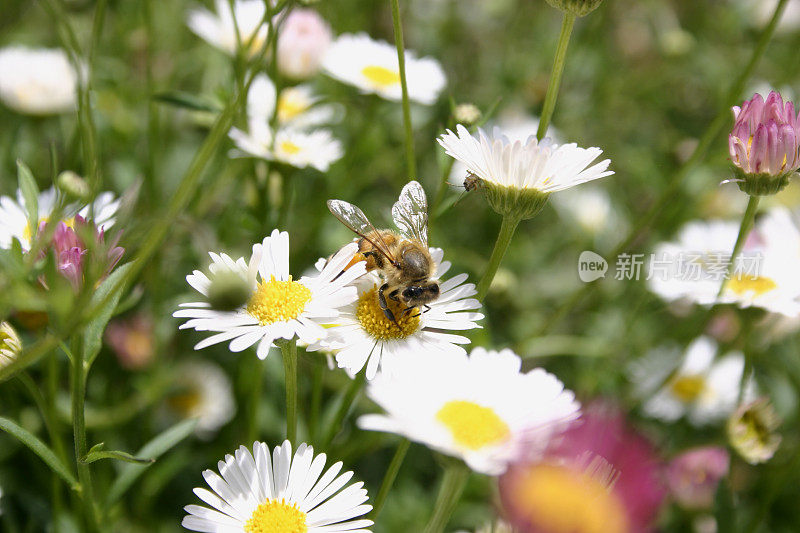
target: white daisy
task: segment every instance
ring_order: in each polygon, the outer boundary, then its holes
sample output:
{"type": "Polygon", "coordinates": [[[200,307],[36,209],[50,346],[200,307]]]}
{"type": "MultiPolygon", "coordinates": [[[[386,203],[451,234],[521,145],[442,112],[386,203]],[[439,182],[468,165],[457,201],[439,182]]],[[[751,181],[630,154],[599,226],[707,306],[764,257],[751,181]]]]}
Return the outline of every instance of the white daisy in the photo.
{"type": "Polygon", "coordinates": [[[187,16],[187,24],[193,32],[210,44],[232,55],[236,52],[237,42],[236,27],[238,26],[240,40],[244,47],[252,37],[251,53],[260,50],[266,40],[268,27],[264,20],[265,14],[265,0],[235,0],[233,8],[236,24],[232,15],[228,0],[215,0],[216,14],[202,8],[190,10],[187,16]]]}
{"type": "Polygon", "coordinates": [[[77,97],[78,75],[65,52],[60,49],[38,49],[19,46],[9,46],[0,50],[0,100],[11,109],[24,114],[41,115],[53,114],[73,111],[76,106],[77,97]]]}
{"type": "MultiPolygon", "coordinates": [[[[343,82],[356,87],[365,93],[372,93],[389,100],[398,101],[402,100],[402,93],[396,46],[387,42],[374,40],[364,33],[357,34],[343,34],[330,46],[323,60],[323,70],[329,75],[343,82]]],[[[434,104],[446,84],[446,78],[438,61],[430,57],[418,58],[413,52],[405,50],[405,70],[409,99],[422,104],[434,104]]]]}
{"type": "MultiPolygon", "coordinates": [[[[236,128],[232,128],[229,134],[239,149],[246,155],[277,161],[298,168],[312,167],[322,172],[326,172],[332,164],[341,158],[343,154],[341,144],[328,130],[318,130],[307,132],[291,129],[283,129],[278,131],[275,137],[273,146],[272,135],[268,127],[255,127],[251,124],[250,132],[245,132],[236,128]]],[[[234,153],[236,157],[242,154],[234,153]]]]}
{"type": "Polygon", "coordinates": [[[508,349],[499,352],[476,348],[469,354],[433,354],[422,351],[408,354],[397,362],[392,376],[382,373],[368,384],[367,395],[386,411],[387,415],[366,415],[359,418],[358,425],[364,429],[397,433],[446,454],[462,458],[472,470],[492,475],[503,474],[509,462],[519,458],[523,450],[535,449],[543,453],[552,437],[579,414],[579,405],[571,391],[565,390],[563,384],[554,376],[539,368],[521,374],[521,358],[508,349]]]}
{"type": "MultiPolygon", "coordinates": [[[[190,319],[179,328],[218,332],[198,343],[194,349],[200,349],[217,343],[230,341],[229,347],[232,352],[240,352],[257,343],[258,358],[264,359],[276,339],[291,339],[296,336],[301,343],[314,343],[327,334],[323,325],[336,321],[340,308],[353,302],[357,297],[356,288],[348,285],[356,278],[365,273],[365,264],[360,262],[343,271],[358,250],[355,243],[345,247],[332,257],[325,269],[314,277],[303,277],[295,282],[289,274],[289,233],[273,230],[271,235],[254,246],[249,264],[242,257],[235,261],[226,254],[210,253],[212,264],[209,269],[212,274],[229,271],[241,276],[251,287],[252,295],[246,305],[232,312],[214,310],[204,301],[182,304],[183,309],[176,311],[172,316],[190,319]]],[[[206,298],[211,282],[207,275],[197,270],[185,278],[191,286],[206,298]]]]}
{"type": "MultiPolygon", "coordinates": [[[[722,420],[732,413],[737,405],[740,383],[744,369],[744,355],[739,352],[731,352],[716,360],[717,344],[708,337],[700,337],[689,345],[679,365],[675,365],[676,354],[658,348],[631,366],[631,377],[635,384],[639,396],[648,397],[643,406],[645,414],[671,423],[685,415],[693,425],[704,425],[722,420]]],[[[745,399],[755,396],[755,386],[751,381],[746,388],[745,399]]]]}
{"type": "Polygon", "coordinates": [[[726,283],[721,296],[716,297],[727,272],[727,266],[738,233],[739,223],[715,220],[708,222],[697,221],[688,223],[681,231],[676,242],[662,243],[656,247],[649,269],[649,288],[667,301],[686,300],[703,305],[711,305],[715,303],[735,304],[741,307],[758,307],[790,317],[800,316],[800,279],[796,274],[800,261],[800,233],[785,208],[774,208],[757,222],[754,230],[748,237],[741,253],[737,259],[735,273],[726,283]]]}
{"type": "MultiPolygon", "coordinates": [[[[319,105],[320,98],[314,94],[313,89],[308,85],[299,85],[291,87],[286,87],[279,93],[277,117],[279,128],[288,127],[300,129],[332,122],[336,116],[338,110],[332,105],[319,105]]],[[[274,83],[264,74],[258,74],[254,79],[248,92],[247,101],[248,122],[259,121],[269,123],[275,110],[276,90],[274,83]]]]}
{"type": "Polygon", "coordinates": [[[197,423],[195,431],[200,438],[206,439],[212,437],[219,429],[233,418],[236,410],[230,379],[218,365],[206,361],[194,360],[185,362],[179,365],[175,372],[177,389],[177,393],[168,399],[168,404],[172,410],[186,418],[197,418],[197,423]]]}
{"type": "Polygon", "coordinates": [[[7,322],[0,322],[0,368],[8,365],[14,361],[22,349],[21,341],[18,335],[11,325],[7,322]]]}
{"type": "Polygon", "coordinates": [[[363,503],[369,499],[361,481],[344,488],[353,475],[352,471],[341,474],[342,462],[335,463],[323,473],[326,461],[326,454],[314,455],[313,448],[304,443],[299,446],[293,457],[291,445],[287,439],[282,446],[275,447],[271,458],[267,444],[255,441],[252,454],[244,445],[218,463],[219,473],[205,469],[203,476],[212,491],[202,488],[194,488],[194,494],[209,506],[189,505],[184,508],[187,513],[182,522],[184,528],[195,531],[228,533],[241,532],[279,532],[332,533],[336,532],[369,533],[365,528],[373,524],[372,520],[354,519],[371,511],[372,506],[363,503]]]}
{"type": "Polygon", "coordinates": [[[464,126],[458,125],[455,133],[449,130],[438,139],[439,144],[445,148],[447,154],[464,163],[468,170],[486,182],[505,188],[533,190],[545,194],[558,191],[613,174],[608,168],[610,161],[607,159],[599,163],[589,166],[603,151],[597,147],[582,149],[575,144],[556,145],[549,137],[538,142],[534,133],[525,141],[512,141],[496,128],[491,137],[479,128],[477,137],[472,136],[464,126]]]}
{"type": "MultiPolygon", "coordinates": [[[[28,223],[28,211],[22,193],[18,189],[16,201],[7,196],[0,196],[0,248],[6,249],[10,248],[14,238],[18,239],[24,251],[29,249],[33,232],[28,223]]],[[[95,224],[98,230],[107,230],[112,227],[115,221],[115,216],[120,203],[111,192],[104,192],[99,194],[91,205],[78,206],[74,204],[66,207],[63,213],[63,221],[70,227],[74,222],[74,218],[77,214],[84,218],[88,218],[91,212],[95,224]]],[[[51,188],[40,193],[37,202],[39,224],[48,221],[57,204],[58,195],[55,189],[51,188]]]]}
{"type": "Polygon", "coordinates": [[[466,330],[480,327],[475,321],[483,319],[483,314],[471,311],[480,309],[480,302],[473,297],[476,293],[474,283],[464,283],[468,274],[460,274],[446,280],[440,280],[449,270],[452,263],[443,260],[443,250],[431,247],[430,252],[434,262],[435,272],[431,279],[440,281],[440,296],[429,304],[429,309],[422,312],[403,313],[400,305],[390,300],[389,305],[397,321],[396,325],[386,317],[379,305],[377,291],[383,282],[376,273],[372,272],[356,281],[359,292],[358,299],[342,309],[339,317],[328,331],[328,337],[308,349],[312,351],[319,349],[335,352],[338,366],[345,369],[353,377],[366,366],[366,378],[372,380],[380,369],[385,373],[393,373],[397,362],[408,354],[424,351],[430,354],[441,353],[465,354],[465,350],[459,345],[470,343],[469,338],[448,332],[455,330],[466,330]]]}

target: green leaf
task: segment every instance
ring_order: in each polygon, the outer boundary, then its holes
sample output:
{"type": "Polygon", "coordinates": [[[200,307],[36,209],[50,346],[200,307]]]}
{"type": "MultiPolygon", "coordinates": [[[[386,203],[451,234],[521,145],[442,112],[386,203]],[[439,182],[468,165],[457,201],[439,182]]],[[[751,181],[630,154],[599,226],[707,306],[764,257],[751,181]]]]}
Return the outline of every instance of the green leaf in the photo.
{"type": "Polygon", "coordinates": [[[221,112],[222,108],[217,101],[211,99],[198,96],[189,93],[178,91],[171,91],[157,94],[153,96],[153,99],[159,102],[182,108],[198,111],[215,112],[221,112]]]}
{"type": "Polygon", "coordinates": [[[126,452],[113,450],[104,450],[104,443],[99,443],[91,448],[83,458],[79,461],[84,464],[88,464],[103,459],[112,459],[137,464],[152,464],[156,459],[148,458],[136,457],[126,452]]]}
{"type": "Polygon", "coordinates": [[[14,437],[30,449],[42,459],[50,468],[54,472],[58,475],[74,490],[80,490],[80,484],[70,471],[58,458],[52,450],[37,437],[11,420],[0,416],[0,429],[14,437]]]}
{"type": "Polygon", "coordinates": [[[25,207],[28,214],[29,227],[32,233],[38,229],[39,218],[38,199],[39,193],[38,187],[34,178],[30,170],[21,160],[17,160],[18,174],[18,185],[25,203],[25,207]]]}
{"type": "MultiPolygon", "coordinates": [[[[172,448],[192,433],[197,423],[196,419],[189,419],[181,422],[164,431],[146,444],[137,452],[136,456],[157,458],[172,448]]],[[[106,503],[109,506],[116,502],[132,485],[149,465],[133,464],[125,464],[110,489],[106,503]]]]}
{"type": "MultiPolygon", "coordinates": [[[[98,311],[96,315],[86,324],[84,331],[84,351],[83,358],[89,368],[99,353],[101,346],[103,333],[108,322],[113,315],[125,288],[121,286],[115,292],[98,311]]],[[[134,263],[130,262],[115,269],[100,285],[92,296],[90,307],[94,307],[107,298],[120,279],[124,278],[134,263]]]]}

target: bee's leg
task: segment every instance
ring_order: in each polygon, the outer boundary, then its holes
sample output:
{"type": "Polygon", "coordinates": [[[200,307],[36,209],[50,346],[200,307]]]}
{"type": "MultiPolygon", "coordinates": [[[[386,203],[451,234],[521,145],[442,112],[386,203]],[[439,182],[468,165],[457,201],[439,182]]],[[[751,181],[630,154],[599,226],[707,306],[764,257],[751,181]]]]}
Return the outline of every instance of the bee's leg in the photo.
{"type": "MultiPolygon", "coordinates": [[[[426,304],[422,304],[425,309],[426,310],[416,313],[417,314],[411,316],[411,318],[413,318],[421,316],[421,314],[425,313],[431,310],[430,306],[426,304]]],[[[413,307],[409,307],[404,310],[404,314],[415,308],[413,307]]]]}
{"type": "Polygon", "coordinates": [[[399,330],[401,329],[396,319],[387,302],[385,297],[384,292],[388,287],[388,283],[384,283],[378,291],[378,295],[379,305],[381,309],[386,317],[388,319],[396,325],[399,330]]]}

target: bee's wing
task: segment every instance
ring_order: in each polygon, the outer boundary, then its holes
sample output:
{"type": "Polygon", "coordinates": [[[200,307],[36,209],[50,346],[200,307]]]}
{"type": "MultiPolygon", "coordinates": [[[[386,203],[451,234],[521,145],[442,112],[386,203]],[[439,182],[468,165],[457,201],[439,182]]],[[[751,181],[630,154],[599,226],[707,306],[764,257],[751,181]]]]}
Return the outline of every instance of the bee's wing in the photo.
{"type": "Polygon", "coordinates": [[[341,222],[355,233],[369,242],[394,265],[396,261],[381,237],[379,232],[371,223],[361,209],[356,206],[345,201],[332,199],[327,202],[328,207],[331,213],[341,222]]]}
{"type": "Polygon", "coordinates": [[[402,189],[398,201],[393,205],[392,214],[394,222],[402,234],[407,238],[413,238],[419,240],[423,245],[427,246],[428,242],[428,212],[426,195],[421,185],[416,181],[411,181],[402,189]]]}

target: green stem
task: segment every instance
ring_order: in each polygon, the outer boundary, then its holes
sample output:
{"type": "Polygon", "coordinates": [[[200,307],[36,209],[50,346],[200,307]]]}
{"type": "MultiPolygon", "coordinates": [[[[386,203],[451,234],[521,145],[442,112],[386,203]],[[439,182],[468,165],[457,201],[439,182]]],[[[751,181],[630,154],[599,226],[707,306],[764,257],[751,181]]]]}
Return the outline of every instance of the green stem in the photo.
{"type": "Polygon", "coordinates": [[[497,239],[486,270],[483,276],[477,285],[477,299],[483,301],[487,294],[492,281],[507,250],[516,229],[521,220],[507,216],[503,218],[497,239]]]}
{"type": "Polygon", "coordinates": [[[760,198],[759,196],[750,196],[745,212],[742,219],[737,237],[731,256],[730,261],[728,265],[727,274],[720,286],[717,296],[719,298],[723,292],[728,280],[736,271],[736,260],[741,251],[748,236],[753,226],[760,198]]]}
{"type": "Polygon", "coordinates": [[[156,152],[160,146],[159,107],[153,97],[155,93],[154,68],[154,55],[153,44],[155,40],[155,26],[153,22],[153,4],[155,0],[144,0],[143,5],[143,15],[147,39],[145,58],[146,89],[148,94],[147,117],[147,157],[145,171],[145,186],[151,202],[156,205],[160,196],[160,183],[156,175],[156,152]]]}
{"type": "Polygon", "coordinates": [[[458,461],[452,463],[446,468],[437,497],[434,508],[434,513],[428,523],[424,531],[426,533],[442,533],[445,529],[450,518],[457,505],[469,477],[470,471],[462,461],[458,461]]]}
{"type": "Polygon", "coordinates": [[[565,61],[566,54],[574,24],[576,16],[566,10],[563,16],[561,29],[553,65],[552,72],[543,107],[537,132],[537,138],[540,140],[545,137],[555,106],[561,82],[565,61]]]}
{"type": "Polygon", "coordinates": [[[351,408],[355,399],[365,383],[365,373],[360,373],[352,380],[348,386],[333,418],[327,428],[323,436],[321,449],[327,449],[340,429],[341,425],[351,408]]]}
{"type": "Polygon", "coordinates": [[[449,157],[443,168],[440,180],[429,214],[436,216],[439,207],[444,199],[447,188],[448,179],[455,162],[454,158],[449,157]]]}
{"type": "Polygon", "coordinates": [[[83,359],[83,352],[80,338],[76,335],[71,348],[71,398],[75,456],[79,480],[81,487],[81,498],[86,519],[91,531],[100,531],[95,504],[90,466],[80,460],[86,455],[88,450],[84,414],[87,372],[83,359]]]}
{"type": "Polygon", "coordinates": [[[416,167],[414,146],[413,131],[411,120],[410,106],[405,68],[404,45],[402,26],[399,8],[399,0],[391,0],[392,15],[393,21],[395,42],[397,50],[399,71],[402,95],[402,106],[405,135],[406,162],[407,166],[408,177],[411,181],[416,178],[416,167]]]}
{"type": "MultiPolygon", "coordinates": [[[[649,210],[642,215],[623,240],[607,257],[614,258],[634,244],[642,237],[646,229],[650,227],[665,207],[670,204],[677,193],[684,178],[701,162],[711,145],[730,119],[730,107],[735,105],[754,69],[765,52],[788,0],[780,0],[769,23],[761,35],[746,66],[729,88],[723,106],[704,132],[690,157],[673,175],[667,186],[649,210]]],[[[565,303],[550,315],[549,319],[537,333],[538,336],[544,335],[557,324],[590,293],[598,287],[599,283],[586,283],[572,293],[565,303]]]]}
{"type": "Polygon", "coordinates": [[[397,476],[410,446],[410,441],[407,439],[403,439],[398,446],[387,470],[385,474],[377,495],[373,501],[373,508],[370,517],[371,520],[376,521],[397,476]]]}
{"type": "Polygon", "coordinates": [[[255,351],[252,351],[252,369],[250,379],[252,379],[249,404],[249,408],[247,426],[246,442],[251,443],[258,438],[260,433],[259,422],[259,409],[263,383],[263,374],[264,362],[259,359],[255,351]]]}
{"type": "Polygon", "coordinates": [[[296,339],[280,343],[282,354],[285,377],[286,405],[287,433],[287,438],[295,447],[296,443],[297,423],[297,352],[296,339]]]}

